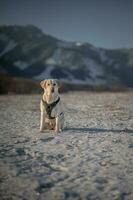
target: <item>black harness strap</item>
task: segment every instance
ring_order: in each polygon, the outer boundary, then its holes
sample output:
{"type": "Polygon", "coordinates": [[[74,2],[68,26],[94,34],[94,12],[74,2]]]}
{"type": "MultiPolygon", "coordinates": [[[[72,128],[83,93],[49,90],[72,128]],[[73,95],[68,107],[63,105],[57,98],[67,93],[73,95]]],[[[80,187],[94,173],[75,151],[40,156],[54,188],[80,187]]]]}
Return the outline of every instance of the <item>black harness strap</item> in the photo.
{"type": "Polygon", "coordinates": [[[51,114],[53,109],[57,104],[60,100],[60,96],[56,101],[50,104],[49,104],[45,101],[44,101],[42,97],[42,100],[43,104],[46,110],[47,115],[48,119],[55,119],[55,117],[52,117],[51,114]]]}

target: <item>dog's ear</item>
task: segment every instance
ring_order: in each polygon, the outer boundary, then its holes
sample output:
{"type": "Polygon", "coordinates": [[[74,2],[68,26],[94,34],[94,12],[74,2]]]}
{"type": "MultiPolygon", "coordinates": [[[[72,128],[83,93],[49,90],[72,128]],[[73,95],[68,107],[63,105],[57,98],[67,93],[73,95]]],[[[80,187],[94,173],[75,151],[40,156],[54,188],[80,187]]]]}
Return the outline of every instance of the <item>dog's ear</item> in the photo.
{"type": "Polygon", "coordinates": [[[57,85],[58,89],[59,94],[62,90],[62,82],[58,79],[56,79],[56,80],[57,85]]]}
{"type": "Polygon", "coordinates": [[[44,89],[46,88],[46,84],[47,80],[44,80],[40,82],[41,87],[44,89]]]}
{"type": "Polygon", "coordinates": [[[58,88],[60,88],[60,81],[57,79],[55,79],[55,80],[57,84],[58,88]]]}

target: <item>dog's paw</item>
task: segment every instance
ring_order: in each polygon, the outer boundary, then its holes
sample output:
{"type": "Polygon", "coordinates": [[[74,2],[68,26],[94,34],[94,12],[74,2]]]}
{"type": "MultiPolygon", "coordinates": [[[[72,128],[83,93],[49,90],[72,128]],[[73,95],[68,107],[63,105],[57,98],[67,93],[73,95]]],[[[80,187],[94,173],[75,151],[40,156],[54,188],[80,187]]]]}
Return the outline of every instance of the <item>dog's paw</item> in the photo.
{"type": "Polygon", "coordinates": [[[62,129],[59,129],[54,131],[56,132],[54,133],[58,134],[63,132],[62,129]]]}
{"type": "Polygon", "coordinates": [[[59,132],[62,133],[63,131],[63,129],[60,129],[59,132]]]}
{"type": "Polygon", "coordinates": [[[60,132],[59,129],[55,129],[55,133],[58,134],[60,132]]]}

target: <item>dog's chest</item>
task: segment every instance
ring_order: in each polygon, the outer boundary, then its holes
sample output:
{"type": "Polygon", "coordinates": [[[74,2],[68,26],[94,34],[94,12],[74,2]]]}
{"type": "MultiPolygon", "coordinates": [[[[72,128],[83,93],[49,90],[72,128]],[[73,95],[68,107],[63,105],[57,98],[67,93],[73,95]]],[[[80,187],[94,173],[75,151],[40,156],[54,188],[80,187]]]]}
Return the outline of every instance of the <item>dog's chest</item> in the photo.
{"type": "Polygon", "coordinates": [[[61,108],[60,103],[60,98],[58,98],[58,99],[50,104],[45,101],[42,99],[41,102],[41,109],[43,112],[45,116],[45,118],[50,119],[55,119],[58,115],[60,112],[60,106],[61,108]]]}
{"type": "Polygon", "coordinates": [[[50,119],[48,118],[52,117],[50,118],[55,118],[56,116],[57,110],[55,106],[55,108],[49,109],[49,106],[47,109],[45,106],[45,112],[46,118],[50,119]]]}
{"type": "Polygon", "coordinates": [[[44,115],[45,113],[45,118],[47,118],[49,120],[56,118],[57,112],[57,106],[56,106],[53,108],[48,105],[46,106],[43,105],[44,115]]]}

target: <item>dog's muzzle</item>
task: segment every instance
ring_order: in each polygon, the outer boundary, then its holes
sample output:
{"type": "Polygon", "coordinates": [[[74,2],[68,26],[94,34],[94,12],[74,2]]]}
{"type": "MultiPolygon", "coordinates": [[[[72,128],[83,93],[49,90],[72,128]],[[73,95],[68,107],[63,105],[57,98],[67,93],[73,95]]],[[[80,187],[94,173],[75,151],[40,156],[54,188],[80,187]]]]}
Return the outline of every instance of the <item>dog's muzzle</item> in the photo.
{"type": "Polygon", "coordinates": [[[52,87],[51,92],[54,93],[54,88],[53,89],[52,87]]]}

